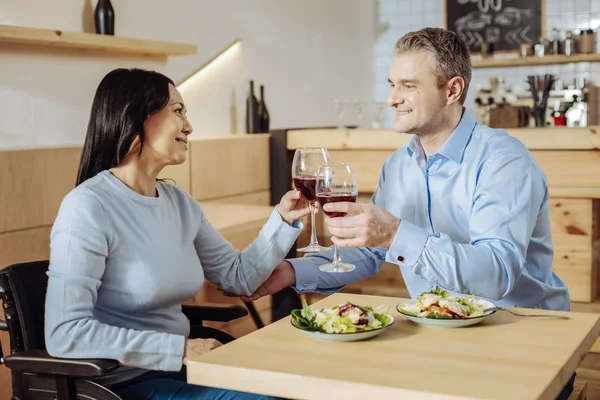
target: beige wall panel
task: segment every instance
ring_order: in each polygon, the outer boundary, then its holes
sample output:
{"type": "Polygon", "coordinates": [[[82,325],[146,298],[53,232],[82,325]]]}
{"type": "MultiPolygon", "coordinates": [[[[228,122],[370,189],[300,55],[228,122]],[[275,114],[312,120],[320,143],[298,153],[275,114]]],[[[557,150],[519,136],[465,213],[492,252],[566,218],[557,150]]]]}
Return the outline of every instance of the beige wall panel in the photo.
{"type": "Polygon", "coordinates": [[[531,153],[545,174],[548,180],[550,188],[596,188],[600,187],[600,175],[598,172],[600,169],[600,152],[596,151],[532,151],[531,153]]]}
{"type": "Polygon", "coordinates": [[[359,190],[360,193],[366,192],[370,193],[374,193],[378,186],[378,182],[382,167],[384,162],[393,152],[385,150],[381,151],[376,150],[360,151],[356,150],[346,151],[337,151],[330,151],[331,160],[335,162],[347,162],[351,164],[357,177],[359,190]]]}
{"type": "Polygon", "coordinates": [[[51,226],[36,228],[31,229],[0,234],[0,269],[15,263],[25,262],[41,260],[49,258],[50,246],[50,238],[51,226]]]}
{"type": "Polygon", "coordinates": [[[0,215],[0,232],[4,232],[53,224],[59,207],[65,195],[74,188],[79,164],[80,148],[72,148],[59,148],[32,150],[0,151],[0,204],[2,208],[0,215]]]}
{"type": "Polygon", "coordinates": [[[187,192],[191,194],[191,188],[190,153],[188,149],[188,157],[184,163],[178,165],[174,165],[168,166],[159,174],[159,178],[170,179],[174,180],[176,184],[187,192]]]}
{"type": "Polygon", "coordinates": [[[229,197],[225,197],[217,199],[203,201],[203,203],[222,203],[244,205],[255,205],[270,206],[270,198],[271,192],[267,190],[243,195],[237,195],[229,197]]]}
{"type": "Polygon", "coordinates": [[[569,290],[571,301],[578,302],[590,302],[595,300],[596,295],[595,290],[596,286],[593,284],[594,270],[592,266],[591,252],[587,252],[560,250],[556,250],[554,256],[553,269],[565,283],[569,290]]]}
{"type": "Polygon", "coordinates": [[[245,135],[212,139],[194,140],[190,141],[191,167],[192,180],[191,184],[192,194],[196,200],[207,200],[269,190],[270,186],[269,145],[270,136],[265,134],[245,135]]]}

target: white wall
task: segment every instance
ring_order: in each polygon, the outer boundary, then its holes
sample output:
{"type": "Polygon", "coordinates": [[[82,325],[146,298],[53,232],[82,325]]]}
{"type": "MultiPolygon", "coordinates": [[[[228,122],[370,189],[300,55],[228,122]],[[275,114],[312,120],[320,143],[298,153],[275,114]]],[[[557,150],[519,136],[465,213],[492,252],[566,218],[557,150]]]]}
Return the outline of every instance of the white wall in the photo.
{"type": "MultiPolygon", "coordinates": [[[[20,46],[0,46],[0,147],[77,144],[83,142],[93,95],[100,79],[113,68],[133,66],[157,70],[165,73],[177,82],[184,78],[234,39],[243,39],[240,51],[217,68],[206,73],[194,88],[184,93],[189,109],[188,114],[195,128],[195,135],[240,132],[244,131],[245,99],[249,78],[265,86],[272,128],[284,127],[334,125],[336,120],[332,102],[334,98],[371,100],[374,92],[373,54],[374,26],[374,0],[312,0],[294,1],[268,0],[173,0],[167,1],[131,0],[112,0],[116,15],[116,35],[121,36],[193,43],[198,45],[198,55],[170,57],[166,62],[159,58],[139,58],[91,54],[87,52],[47,50],[20,46]],[[232,108],[237,116],[232,118],[232,108]]],[[[78,31],[90,30],[89,13],[84,23],[84,10],[91,11],[96,2],[88,0],[21,0],[0,2],[0,24],[78,31]]]]}

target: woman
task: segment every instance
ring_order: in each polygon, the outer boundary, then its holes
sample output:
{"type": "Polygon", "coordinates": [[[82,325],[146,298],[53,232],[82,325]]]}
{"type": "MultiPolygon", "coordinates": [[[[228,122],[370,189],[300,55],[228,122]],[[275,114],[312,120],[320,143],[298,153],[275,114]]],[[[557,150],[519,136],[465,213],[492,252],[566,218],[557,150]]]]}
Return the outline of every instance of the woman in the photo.
{"type": "Polygon", "coordinates": [[[189,324],[179,304],[197,293],[205,278],[227,292],[249,296],[267,278],[289,250],[300,232],[299,218],[309,213],[308,205],[297,191],[287,192],[255,241],[243,252],[236,251],[206,219],[197,202],[177,186],[160,181],[156,177],[165,166],[184,163],[192,127],[186,118],[186,109],[181,96],[170,79],[156,72],[133,69],[118,69],[107,74],[98,87],[94,100],[77,179],[77,187],[66,196],[62,203],[51,233],[51,251],[46,308],[45,334],[48,353],[54,356],[68,358],[105,358],[118,360],[124,366],[98,382],[110,388],[123,397],[162,399],[257,399],[266,397],[186,384],[183,365],[188,358],[198,356],[221,345],[215,339],[187,339],[189,324]]]}

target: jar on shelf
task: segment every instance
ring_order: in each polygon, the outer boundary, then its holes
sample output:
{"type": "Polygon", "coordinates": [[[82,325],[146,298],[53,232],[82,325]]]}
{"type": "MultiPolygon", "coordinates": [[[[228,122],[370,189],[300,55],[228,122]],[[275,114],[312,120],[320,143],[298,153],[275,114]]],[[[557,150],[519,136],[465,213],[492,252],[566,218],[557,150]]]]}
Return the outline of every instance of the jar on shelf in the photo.
{"type": "Polygon", "coordinates": [[[591,29],[582,29],[577,40],[578,44],[578,49],[579,53],[589,54],[595,52],[595,32],[591,29]]]}

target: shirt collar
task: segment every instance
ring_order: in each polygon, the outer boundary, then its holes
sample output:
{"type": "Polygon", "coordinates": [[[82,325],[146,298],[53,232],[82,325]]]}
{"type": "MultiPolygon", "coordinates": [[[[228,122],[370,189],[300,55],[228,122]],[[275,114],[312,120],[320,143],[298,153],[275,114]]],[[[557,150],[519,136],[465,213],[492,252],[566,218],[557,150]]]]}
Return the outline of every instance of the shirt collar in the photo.
{"type": "Polygon", "coordinates": [[[406,149],[410,157],[412,157],[415,153],[418,155],[422,154],[423,150],[419,140],[417,136],[413,134],[411,139],[408,144],[406,149]]]}
{"type": "Polygon", "coordinates": [[[457,163],[461,162],[466,147],[471,137],[471,135],[476,125],[476,121],[465,108],[462,117],[458,125],[444,144],[438,153],[457,163]]]}
{"type": "MultiPolygon", "coordinates": [[[[438,152],[438,153],[459,164],[462,160],[462,157],[476,125],[476,122],[467,109],[464,108],[463,114],[459,123],[455,129],[438,152]]],[[[417,136],[414,134],[407,147],[407,151],[410,157],[412,157],[414,153],[421,154],[423,150],[421,145],[417,136]]]]}

